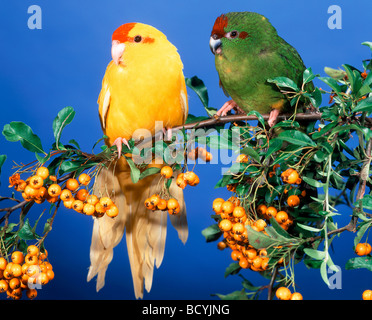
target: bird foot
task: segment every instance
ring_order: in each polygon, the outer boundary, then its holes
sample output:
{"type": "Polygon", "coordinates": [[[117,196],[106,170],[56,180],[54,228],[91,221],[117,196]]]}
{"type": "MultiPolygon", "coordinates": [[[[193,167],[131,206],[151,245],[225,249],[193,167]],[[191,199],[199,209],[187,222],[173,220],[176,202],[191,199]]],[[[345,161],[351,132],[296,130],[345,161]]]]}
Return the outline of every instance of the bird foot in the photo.
{"type": "Polygon", "coordinates": [[[278,109],[274,109],[270,112],[269,116],[268,123],[270,127],[272,127],[277,123],[277,119],[280,112],[278,109]]]}
{"type": "Polygon", "coordinates": [[[163,133],[165,138],[163,139],[166,141],[171,141],[172,139],[172,128],[163,128],[163,133]]]}
{"type": "Polygon", "coordinates": [[[119,137],[116,139],[115,140],[112,145],[116,145],[118,153],[118,158],[122,157],[121,156],[122,148],[122,144],[125,144],[130,150],[130,147],[127,139],[119,137]]]}
{"type": "Polygon", "coordinates": [[[217,111],[216,115],[219,116],[226,116],[229,111],[231,110],[235,110],[236,113],[244,113],[244,112],[233,100],[229,100],[217,111]]]}

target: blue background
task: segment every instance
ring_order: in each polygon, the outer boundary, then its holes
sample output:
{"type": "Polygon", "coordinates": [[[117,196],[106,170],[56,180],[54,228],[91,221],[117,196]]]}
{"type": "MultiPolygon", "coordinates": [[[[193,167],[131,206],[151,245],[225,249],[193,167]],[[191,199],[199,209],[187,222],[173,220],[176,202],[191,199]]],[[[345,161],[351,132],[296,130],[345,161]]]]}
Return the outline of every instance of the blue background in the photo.
{"type": "MultiPolygon", "coordinates": [[[[372,41],[367,17],[372,8],[370,0],[344,1],[337,0],[295,1],[284,0],[240,1],[202,1],[138,0],[84,1],[6,0],[1,3],[0,36],[0,79],[1,107],[0,128],[12,121],[24,121],[41,137],[45,150],[53,143],[52,122],[59,110],[66,106],[72,106],[76,111],[75,120],[64,130],[63,143],[76,138],[83,150],[90,151],[95,141],[102,137],[96,103],[106,65],[110,61],[111,34],[119,25],[129,22],[143,22],[154,26],[166,34],[168,38],[178,49],[184,64],[184,75],[190,77],[196,75],[204,81],[209,91],[210,106],[218,108],[227,100],[218,86],[218,78],[214,66],[214,58],[208,47],[210,32],[217,16],[230,11],[255,11],[268,17],[280,35],[297,49],[308,67],[312,67],[314,72],[324,76],[323,66],[338,68],[345,63],[361,68],[362,59],[370,58],[370,50],[360,44],[364,41],[372,41]],[[28,7],[35,4],[42,8],[42,30],[31,30],[27,28],[28,7]],[[338,4],[342,10],[342,30],[332,30],[327,27],[328,6],[338,4]]],[[[172,227],[168,228],[165,257],[159,270],[155,270],[152,291],[145,294],[144,299],[217,299],[210,294],[217,293],[225,294],[241,289],[241,277],[235,276],[223,277],[225,269],[231,262],[229,250],[222,251],[216,250],[216,243],[206,243],[200,232],[211,224],[211,202],[217,197],[227,198],[230,192],[213,188],[221,173],[221,165],[198,165],[195,170],[202,180],[196,188],[185,188],[190,234],[186,246],[181,243],[172,227]]],[[[93,222],[90,218],[62,208],[58,213],[51,232],[45,242],[56,275],[54,280],[39,291],[38,299],[134,299],[130,270],[124,241],[114,250],[114,258],[108,269],[105,287],[97,294],[95,290],[95,279],[87,284],[86,279],[89,262],[89,248],[93,222]]],[[[364,270],[344,271],[344,264],[353,255],[353,233],[334,239],[332,257],[335,264],[342,267],[342,289],[329,289],[321,279],[319,270],[309,270],[302,264],[295,265],[295,280],[305,299],[360,299],[364,289],[372,289],[370,273],[364,270]]],[[[22,149],[19,143],[10,143],[0,135],[1,153],[8,156],[1,175],[1,195],[10,195],[7,178],[12,172],[12,161],[25,163],[34,160],[34,155],[22,149]]],[[[189,112],[195,115],[205,115],[204,110],[196,95],[189,90],[189,112]]],[[[246,269],[242,274],[256,285],[267,284],[267,280],[246,269]]],[[[337,221],[341,227],[350,220],[350,209],[339,207],[341,216],[337,221]]],[[[42,209],[36,206],[29,214],[31,222],[35,221],[42,209]]],[[[12,216],[17,219],[15,211],[12,216]]]]}

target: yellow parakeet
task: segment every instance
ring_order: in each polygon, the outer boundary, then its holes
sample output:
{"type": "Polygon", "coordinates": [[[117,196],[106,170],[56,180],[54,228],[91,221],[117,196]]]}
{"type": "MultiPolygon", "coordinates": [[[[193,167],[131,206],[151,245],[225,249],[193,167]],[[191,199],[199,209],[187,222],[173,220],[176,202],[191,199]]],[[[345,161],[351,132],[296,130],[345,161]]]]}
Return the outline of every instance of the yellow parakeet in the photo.
{"type": "MultiPolygon", "coordinates": [[[[103,132],[107,137],[106,142],[108,146],[117,145],[120,156],[122,143],[127,143],[137,129],[145,129],[155,133],[155,121],[162,121],[165,129],[184,124],[188,114],[187,92],[183,72],[183,65],[175,46],[171,44],[163,33],[151,26],[140,23],[127,23],[116,29],[112,36],[112,60],[108,65],[102,83],[102,88],[98,99],[100,120],[103,132]]],[[[107,268],[113,257],[113,249],[121,241],[125,230],[127,247],[136,299],[143,298],[144,288],[149,292],[152,285],[154,266],[159,267],[163,259],[167,227],[168,211],[152,211],[145,208],[144,201],[157,191],[160,174],[148,176],[134,184],[131,179],[130,168],[124,156],[107,169],[101,170],[94,185],[94,194],[114,194],[114,201],[119,209],[119,214],[114,219],[106,216],[94,219],[90,255],[91,263],[87,277],[88,281],[97,276],[96,288],[98,292],[104,285],[107,268]]],[[[186,212],[182,189],[176,186],[173,178],[169,191],[177,199],[181,207],[179,214],[170,217],[171,223],[175,227],[182,242],[186,242],[188,235],[186,212]]]]}

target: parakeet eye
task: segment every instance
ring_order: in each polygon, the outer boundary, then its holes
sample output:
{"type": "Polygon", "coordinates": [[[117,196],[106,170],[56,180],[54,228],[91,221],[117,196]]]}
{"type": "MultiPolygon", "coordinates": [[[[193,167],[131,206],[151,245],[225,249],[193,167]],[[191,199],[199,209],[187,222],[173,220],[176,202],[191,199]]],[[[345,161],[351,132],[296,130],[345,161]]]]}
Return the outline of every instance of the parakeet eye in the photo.
{"type": "Polygon", "coordinates": [[[228,32],[226,35],[226,37],[232,39],[236,38],[239,34],[238,32],[234,30],[235,31],[228,32]]]}
{"type": "Polygon", "coordinates": [[[138,35],[134,37],[134,41],[137,42],[137,43],[142,41],[142,37],[139,35],[138,35]]]}

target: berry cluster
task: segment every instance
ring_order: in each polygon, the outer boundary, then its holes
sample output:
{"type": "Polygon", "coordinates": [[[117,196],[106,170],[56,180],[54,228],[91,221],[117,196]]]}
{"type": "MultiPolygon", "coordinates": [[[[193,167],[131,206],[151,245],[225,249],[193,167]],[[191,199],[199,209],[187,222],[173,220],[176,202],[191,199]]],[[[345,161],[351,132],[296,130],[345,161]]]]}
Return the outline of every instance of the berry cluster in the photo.
{"type": "Polygon", "coordinates": [[[22,296],[24,291],[26,292],[26,296],[30,299],[36,298],[37,294],[37,290],[41,285],[45,285],[54,279],[54,275],[53,268],[50,262],[46,261],[48,254],[46,250],[44,252],[40,252],[38,247],[34,245],[27,246],[27,254],[25,255],[20,251],[14,251],[11,255],[11,261],[9,262],[3,257],[0,258],[0,293],[6,292],[8,298],[15,300],[19,300],[22,296]]]}
{"type": "Polygon", "coordinates": [[[295,292],[291,293],[290,289],[289,289],[286,287],[279,287],[276,291],[276,297],[280,300],[303,300],[301,293],[297,292],[295,292]]]}
{"type": "Polygon", "coordinates": [[[177,178],[176,179],[176,185],[182,189],[184,189],[187,185],[194,186],[198,185],[200,181],[199,177],[192,171],[186,171],[188,172],[178,174],[177,178]]]}
{"type": "Polygon", "coordinates": [[[269,260],[266,249],[258,250],[249,244],[248,237],[247,225],[251,226],[256,231],[265,233],[266,222],[262,219],[253,220],[249,218],[244,208],[240,204],[240,200],[234,197],[229,198],[226,202],[223,198],[218,198],[213,201],[213,209],[217,215],[221,217],[219,224],[220,229],[223,233],[224,240],[218,243],[218,248],[221,249],[228,247],[232,250],[231,257],[234,261],[238,261],[240,267],[244,269],[248,268],[254,271],[263,271],[267,269],[269,260]]]}
{"type": "Polygon", "coordinates": [[[42,166],[37,169],[35,174],[31,176],[25,181],[21,179],[19,173],[12,175],[9,179],[10,183],[10,187],[14,187],[18,191],[22,192],[22,197],[27,201],[34,201],[37,203],[42,203],[47,200],[50,203],[55,203],[60,200],[61,200],[66,208],[71,209],[83,214],[97,217],[97,218],[101,217],[105,214],[110,217],[116,217],[118,214],[118,208],[109,197],[103,197],[99,198],[95,195],[89,193],[88,189],[84,188],[86,186],[90,183],[91,177],[85,173],[80,174],[78,179],[72,178],[68,179],[63,185],[58,184],[55,176],[49,174],[48,168],[42,166]],[[52,183],[46,184],[45,182],[48,178],[52,183]]]}
{"type": "Polygon", "coordinates": [[[174,215],[178,214],[180,211],[180,205],[177,199],[173,198],[168,199],[168,200],[162,198],[157,194],[153,194],[150,198],[146,199],[144,204],[147,209],[155,211],[156,210],[164,211],[168,211],[169,214],[174,215]]]}

